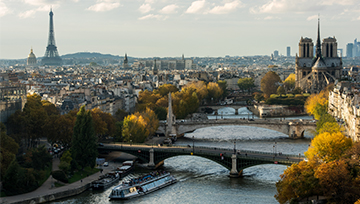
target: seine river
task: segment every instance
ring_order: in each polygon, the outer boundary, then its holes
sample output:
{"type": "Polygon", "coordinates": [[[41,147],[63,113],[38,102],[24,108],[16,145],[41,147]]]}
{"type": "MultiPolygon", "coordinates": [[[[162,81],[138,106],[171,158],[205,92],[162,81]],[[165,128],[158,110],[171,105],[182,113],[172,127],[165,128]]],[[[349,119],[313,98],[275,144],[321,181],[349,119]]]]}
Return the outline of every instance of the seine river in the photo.
{"type": "MultiPolygon", "coordinates": [[[[107,196],[111,193],[111,188],[104,191],[88,191],[75,197],[52,203],[105,203],[152,203],[156,204],[183,203],[252,203],[256,204],[263,203],[278,203],[274,197],[276,190],[275,184],[279,179],[280,174],[287,168],[286,166],[273,164],[255,166],[243,170],[243,178],[228,178],[229,170],[214,162],[203,158],[189,155],[170,158],[165,160],[164,169],[172,173],[179,181],[175,184],[142,197],[126,201],[109,200],[107,196]]],[[[222,126],[199,129],[191,133],[187,134],[176,142],[176,145],[192,145],[194,136],[195,146],[207,146],[233,149],[235,139],[236,141],[236,149],[254,150],[258,151],[271,152],[275,151],[293,155],[303,154],[307,149],[311,141],[311,134],[307,133],[305,139],[293,140],[289,139],[287,135],[274,131],[265,129],[246,126],[222,126]]],[[[233,108],[225,108],[221,110],[224,118],[253,117],[247,113],[246,107],[238,110],[241,115],[235,116],[233,108]]],[[[148,172],[149,170],[139,168],[130,176],[136,176],[148,172]]],[[[302,117],[286,118],[289,119],[311,119],[311,117],[304,116],[302,117]]],[[[215,119],[215,116],[207,116],[211,119],[215,119]]]]}

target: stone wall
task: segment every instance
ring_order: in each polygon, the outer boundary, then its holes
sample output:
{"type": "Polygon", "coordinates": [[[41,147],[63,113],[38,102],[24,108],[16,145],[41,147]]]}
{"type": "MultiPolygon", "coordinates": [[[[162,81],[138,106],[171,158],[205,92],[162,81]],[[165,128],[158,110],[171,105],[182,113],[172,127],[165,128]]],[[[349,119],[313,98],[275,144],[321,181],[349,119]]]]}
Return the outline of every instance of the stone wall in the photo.
{"type": "Polygon", "coordinates": [[[255,104],[253,109],[253,113],[257,115],[262,118],[267,117],[278,117],[293,116],[304,115],[308,114],[305,111],[304,107],[296,106],[276,105],[257,105],[255,104]]]}

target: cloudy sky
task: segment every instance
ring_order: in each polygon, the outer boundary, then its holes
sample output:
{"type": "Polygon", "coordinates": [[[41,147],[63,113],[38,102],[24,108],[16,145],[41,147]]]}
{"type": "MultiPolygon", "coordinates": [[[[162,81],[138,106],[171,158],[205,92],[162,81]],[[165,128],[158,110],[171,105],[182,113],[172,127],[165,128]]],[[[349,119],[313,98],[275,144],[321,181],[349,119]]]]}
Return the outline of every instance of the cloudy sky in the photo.
{"type": "Polygon", "coordinates": [[[302,35],[316,40],[317,24],[317,17],[320,13],[321,23],[321,38],[335,36],[338,41],[338,47],[345,49],[346,44],[360,37],[360,0],[354,0],[209,0],[0,0],[0,59],[15,59],[26,58],[32,46],[37,57],[43,56],[47,45],[49,24],[49,12],[52,7],[54,14],[54,24],[56,44],[60,55],[79,52],[100,52],[105,54],[122,55],[127,52],[129,56],[140,57],[180,57],[183,53],[186,57],[199,56],[222,57],[226,55],[235,56],[270,55],[274,50],[278,50],[282,54],[286,54],[286,46],[291,46],[291,54],[295,55],[298,51],[298,43],[302,35]]]}

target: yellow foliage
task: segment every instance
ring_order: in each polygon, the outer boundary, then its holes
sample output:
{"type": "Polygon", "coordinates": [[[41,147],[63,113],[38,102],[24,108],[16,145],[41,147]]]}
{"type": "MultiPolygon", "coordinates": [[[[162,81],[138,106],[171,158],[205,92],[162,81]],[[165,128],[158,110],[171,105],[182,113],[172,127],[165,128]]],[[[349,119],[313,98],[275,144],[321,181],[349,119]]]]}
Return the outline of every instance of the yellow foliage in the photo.
{"type": "Polygon", "coordinates": [[[291,74],[286,78],[284,82],[296,83],[295,82],[295,74],[293,73],[291,74]]]}
{"type": "Polygon", "coordinates": [[[335,133],[344,131],[344,128],[339,126],[338,123],[334,122],[325,122],[319,130],[318,132],[321,134],[322,133],[328,132],[329,133],[335,133]]]}
{"type": "Polygon", "coordinates": [[[349,138],[345,137],[342,133],[338,132],[334,133],[325,132],[318,135],[312,140],[310,148],[305,152],[305,156],[310,160],[308,161],[328,162],[333,161],[340,158],[344,153],[344,152],[352,146],[352,140],[349,138]]]}

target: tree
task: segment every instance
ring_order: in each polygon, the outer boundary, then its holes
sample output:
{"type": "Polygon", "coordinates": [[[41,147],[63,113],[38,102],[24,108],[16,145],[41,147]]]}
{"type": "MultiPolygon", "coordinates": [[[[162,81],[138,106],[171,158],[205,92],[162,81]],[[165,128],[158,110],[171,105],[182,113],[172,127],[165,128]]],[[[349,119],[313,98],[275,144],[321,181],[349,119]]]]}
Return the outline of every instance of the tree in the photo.
{"type": "Polygon", "coordinates": [[[323,195],[328,197],[333,200],[337,203],[354,203],[359,196],[359,190],[354,191],[353,189],[355,188],[359,189],[360,185],[354,185],[354,179],[351,172],[349,171],[349,167],[345,160],[341,159],[342,160],[337,160],[326,163],[322,163],[317,169],[315,173],[315,178],[319,179],[319,183],[321,187],[320,189],[323,195]]]}
{"type": "Polygon", "coordinates": [[[218,81],[217,82],[217,83],[222,90],[223,91],[222,94],[221,98],[225,98],[227,95],[227,82],[224,80],[220,80],[218,81]]]}
{"type": "Polygon", "coordinates": [[[328,99],[329,93],[328,89],[324,89],[326,90],[322,90],[319,94],[313,94],[308,97],[305,103],[305,108],[308,114],[314,115],[314,118],[318,120],[319,120],[320,116],[326,112],[327,111],[328,103],[328,99]]]}
{"type": "Polygon", "coordinates": [[[208,95],[208,97],[207,97],[209,101],[217,101],[222,95],[223,90],[220,88],[218,84],[213,82],[209,82],[207,85],[208,95]]]}
{"type": "Polygon", "coordinates": [[[4,124],[2,123],[0,123],[0,161],[1,165],[0,174],[1,172],[0,177],[2,179],[6,172],[6,171],[10,164],[15,158],[15,156],[18,152],[19,146],[15,141],[14,139],[6,135],[6,128],[4,124]]]}
{"type": "Polygon", "coordinates": [[[339,159],[347,150],[351,148],[352,144],[352,140],[349,138],[345,137],[342,133],[339,132],[335,133],[331,133],[325,132],[318,135],[311,141],[311,145],[309,149],[305,152],[305,156],[310,160],[321,162],[330,162],[339,159]]]}
{"type": "Polygon", "coordinates": [[[289,75],[284,81],[284,88],[288,91],[290,91],[294,89],[295,87],[295,74],[293,73],[289,75]]]}
{"type": "Polygon", "coordinates": [[[162,97],[167,96],[169,92],[177,92],[178,90],[179,89],[175,86],[171,84],[163,84],[165,85],[161,85],[158,89],[159,92],[162,97]]]}
{"type": "Polygon", "coordinates": [[[280,180],[276,184],[277,189],[277,193],[275,196],[279,203],[283,204],[284,203],[291,203],[291,201],[299,198],[308,197],[313,195],[317,195],[319,193],[318,189],[319,185],[317,180],[314,175],[314,166],[308,162],[302,161],[298,164],[294,164],[287,168],[281,176],[280,174],[280,180]]]}
{"type": "Polygon", "coordinates": [[[271,94],[272,94],[276,93],[277,89],[281,82],[281,80],[279,76],[273,71],[270,71],[265,74],[265,75],[261,80],[261,90],[264,94],[265,99],[266,98],[269,98],[271,94]]]}
{"type": "Polygon", "coordinates": [[[283,86],[279,86],[277,89],[277,94],[281,96],[281,95],[285,94],[285,90],[283,86]]]}
{"type": "Polygon", "coordinates": [[[19,189],[23,188],[23,182],[25,179],[25,173],[18,163],[14,157],[7,170],[3,179],[3,186],[5,190],[7,195],[12,195],[18,193],[19,189]]]}
{"type": "Polygon", "coordinates": [[[47,151],[47,150],[44,145],[43,145],[33,149],[32,150],[31,158],[32,162],[32,168],[34,168],[36,170],[43,170],[50,165],[52,165],[52,157],[47,151]]]}
{"type": "Polygon", "coordinates": [[[255,87],[254,80],[253,78],[240,78],[237,83],[240,89],[244,91],[247,90],[248,90],[249,93],[251,93],[251,89],[255,87]]]}
{"type": "Polygon", "coordinates": [[[128,116],[124,119],[122,131],[122,135],[124,139],[126,142],[143,143],[146,139],[149,134],[149,133],[146,128],[146,123],[144,119],[141,115],[137,117],[137,114],[133,114],[128,116]]]}
{"type": "Polygon", "coordinates": [[[115,129],[114,142],[119,142],[123,141],[122,130],[123,125],[123,121],[119,122],[121,121],[117,121],[115,124],[115,129]]]}
{"type": "Polygon", "coordinates": [[[301,88],[300,87],[296,87],[293,91],[292,93],[295,95],[296,94],[301,94],[303,92],[301,88]]]}
{"type": "Polygon", "coordinates": [[[141,113],[141,115],[144,119],[146,124],[146,128],[148,132],[149,135],[153,135],[155,133],[159,126],[159,121],[155,113],[155,112],[148,108],[147,108],[145,112],[141,113]]]}
{"type": "Polygon", "coordinates": [[[259,102],[265,99],[262,93],[256,92],[252,95],[254,95],[254,99],[259,102]]]}
{"type": "MultiPolygon", "coordinates": [[[[196,92],[199,102],[200,102],[208,95],[208,91],[205,82],[201,81],[195,81],[197,82],[192,82],[185,85],[181,92],[185,91],[194,90],[196,92]]],[[[192,95],[192,91],[190,91],[191,93],[192,95]]]]}
{"type": "Polygon", "coordinates": [[[94,125],[90,111],[86,111],[84,106],[82,106],[77,114],[76,122],[74,128],[74,134],[72,139],[72,143],[71,152],[73,160],[82,168],[89,166],[89,167],[93,168],[95,165],[95,160],[98,154],[97,149],[97,138],[95,134],[94,125]]]}
{"type": "Polygon", "coordinates": [[[129,115],[127,112],[121,109],[118,109],[115,114],[115,116],[114,116],[116,121],[123,121],[126,116],[129,115]]]}

